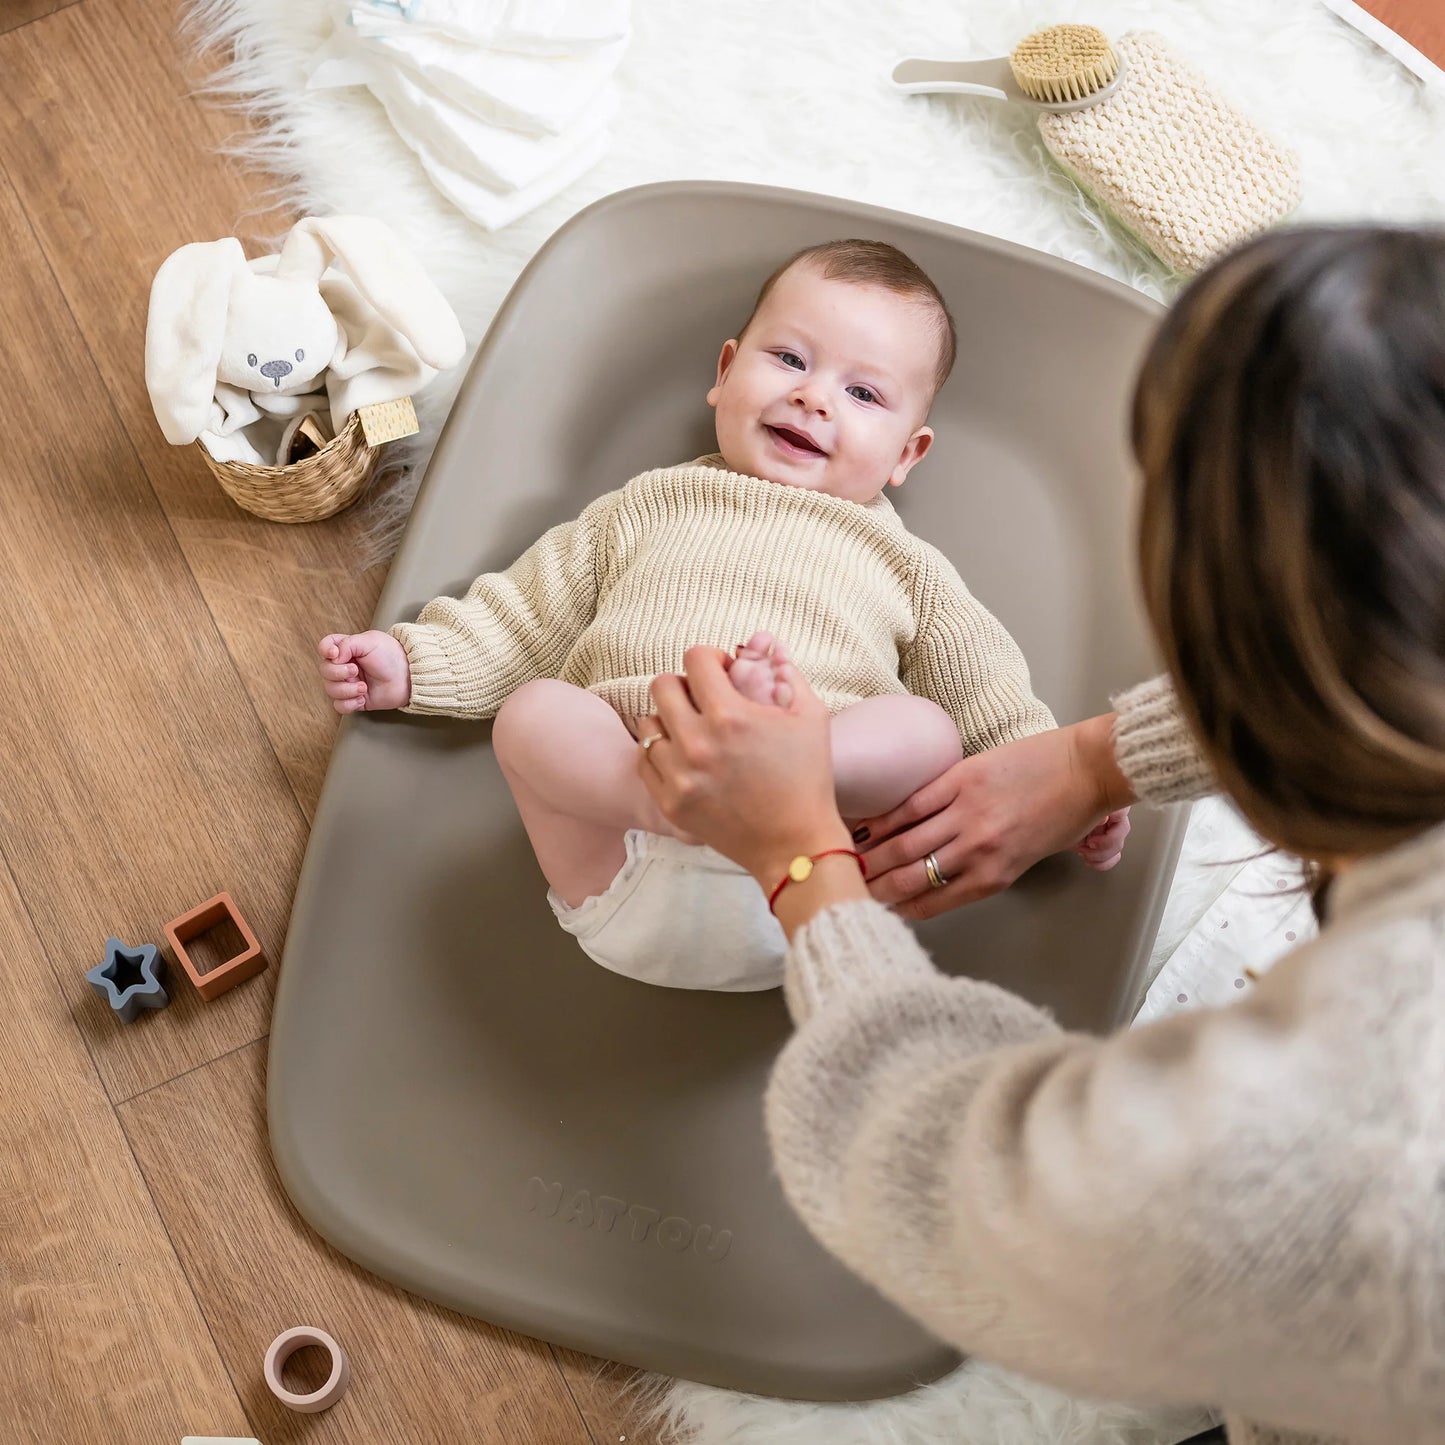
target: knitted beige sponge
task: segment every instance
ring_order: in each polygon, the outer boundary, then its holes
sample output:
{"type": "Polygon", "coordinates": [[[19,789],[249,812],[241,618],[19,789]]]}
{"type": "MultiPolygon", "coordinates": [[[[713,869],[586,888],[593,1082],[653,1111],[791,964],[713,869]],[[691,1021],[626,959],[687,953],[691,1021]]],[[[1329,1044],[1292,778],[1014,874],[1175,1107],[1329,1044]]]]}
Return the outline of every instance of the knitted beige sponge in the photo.
{"type": "Polygon", "coordinates": [[[1107,100],[1074,112],[1040,115],[1039,129],[1051,154],[1169,266],[1186,275],[1197,271],[1228,249],[1288,216],[1300,201],[1299,163],[1294,153],[1272,141],[1172,53],[1160,35],[1135,31],[1123,37],[1117,48],[1125,69],[1118,88],[1107,100]]]}

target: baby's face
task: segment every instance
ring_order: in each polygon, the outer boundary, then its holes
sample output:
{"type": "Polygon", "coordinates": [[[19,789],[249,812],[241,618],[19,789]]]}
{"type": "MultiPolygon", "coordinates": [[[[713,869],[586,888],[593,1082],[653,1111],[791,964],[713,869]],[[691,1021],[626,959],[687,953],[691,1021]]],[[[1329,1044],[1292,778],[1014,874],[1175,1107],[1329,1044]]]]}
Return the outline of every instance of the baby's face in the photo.
{"type": "Polygon", "coordinates": [[[932,397],[938,340],[926,306],[877,286],[826,279],[804,262],[781,275],[741,338],[723,344],[716,383],[706,399],[716,410],[717,446],[730,470],[865,503],[888,485],[898,485],[931,445],[933,433],[924,423],[932,397]]]}

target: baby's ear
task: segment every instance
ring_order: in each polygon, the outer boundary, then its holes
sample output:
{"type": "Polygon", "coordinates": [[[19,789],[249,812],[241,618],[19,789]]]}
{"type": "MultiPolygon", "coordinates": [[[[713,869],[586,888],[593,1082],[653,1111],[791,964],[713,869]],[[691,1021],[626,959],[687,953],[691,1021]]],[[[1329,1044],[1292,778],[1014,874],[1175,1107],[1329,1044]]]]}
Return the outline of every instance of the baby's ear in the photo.
{"type": "Polygon", "coordinates": [[[707,394],[706,399],[709,405],[715,407],[717,403],[718,393],[726,375],[734,361],[738,352],[738,340],[734,337],[724,342],[719,357],[715,382],[707,394]]]}
{"type": "Polygon", "coordinates": [[[887,485],[896,487],[902,485],[909,472],[923,457],[931,447],[935,436],[931,428],[925,426],[918,429],[906,442],[898,463],[890,474],[887,485]]]}

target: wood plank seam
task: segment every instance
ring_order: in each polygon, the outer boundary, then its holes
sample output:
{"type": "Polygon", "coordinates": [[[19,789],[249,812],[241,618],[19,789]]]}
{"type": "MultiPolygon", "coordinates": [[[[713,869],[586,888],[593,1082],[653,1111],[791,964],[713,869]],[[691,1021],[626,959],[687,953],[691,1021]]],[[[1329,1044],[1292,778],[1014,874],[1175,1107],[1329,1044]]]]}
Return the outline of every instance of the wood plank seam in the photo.
{"type": "Polygon", "coordinates": [[[123,1105],[131,1103],[157,1089],[176,1082],[202,1070],[241,1051],[269,1038],[269,1029],[255,1038],[246,1040],[232,1048],[200,1062],[166,1079],[159,1079],[149,1085],[121,1098],[111,1098],[112,1107],[117,1109],[123,1105]]]}
{"type": "MultiPolygon", "coordinates": [[[[47,965],[67,1015],[76,1031],[102,1091],[114,1112],[116,1104],[107,1087],[104,1075],[97,1062],[90,1041],[71,1004],[65,980],[51,946],[51,942],[34,916],[16,873],[0,839],[0,863],[4,868],[21,909],[47,965]]],[[[86,994],[87,1002],[94,996],[86,994]]]]}
{"type": "Polygon", "coordinates": [[[16,33],[33,25],[39,24],[52,16],[81,3],[81,0],[62,0],[50,10],[14,24],[3,26],[0,30],[0,35],[6,35],[16,33]]]}
{"type": "Polygon", "coordinates": [[[549,1356],[567,1394],[577,1412],[578,1417],[582,1425],[593,1445],[603,1445],[593,1430],[587,1411],[583,1409],[554,1346],[550,1342],[546,1342],[549,1356]]]}
{"type": "Polygon", "coordinates": [[[112,1104],[112,1112],[115,1116],[128,1152],[146,1191],[187,1288],[190,1292],[231,1389],[235,1396],[249,1429],[256,1431],[256,1424],[246,1407],[244,1394],[232,1373],[225,1354],[216,1336],[204,1301],[171,1232],[170,1225],[137,1154],[125,1119],[117,1107],[112,1104]]]}

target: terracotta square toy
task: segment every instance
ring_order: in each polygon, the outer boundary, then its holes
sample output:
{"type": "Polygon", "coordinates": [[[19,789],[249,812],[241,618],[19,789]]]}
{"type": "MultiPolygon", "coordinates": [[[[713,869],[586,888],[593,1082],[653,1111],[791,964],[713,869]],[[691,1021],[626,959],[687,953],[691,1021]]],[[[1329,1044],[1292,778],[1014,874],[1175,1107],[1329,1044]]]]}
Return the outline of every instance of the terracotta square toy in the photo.
{"type": "Polygon", "coordinates": [[[240,913],[229,893],[222,892],[165,925],[164,934],[174,955],[202,998],[208,1001],[264,970],[268,964],[255,934],[240,913]],[[242,952],[214,968],[203,971],[183,945],[228,919],[239,929],[245,945],[242,952]]]}

